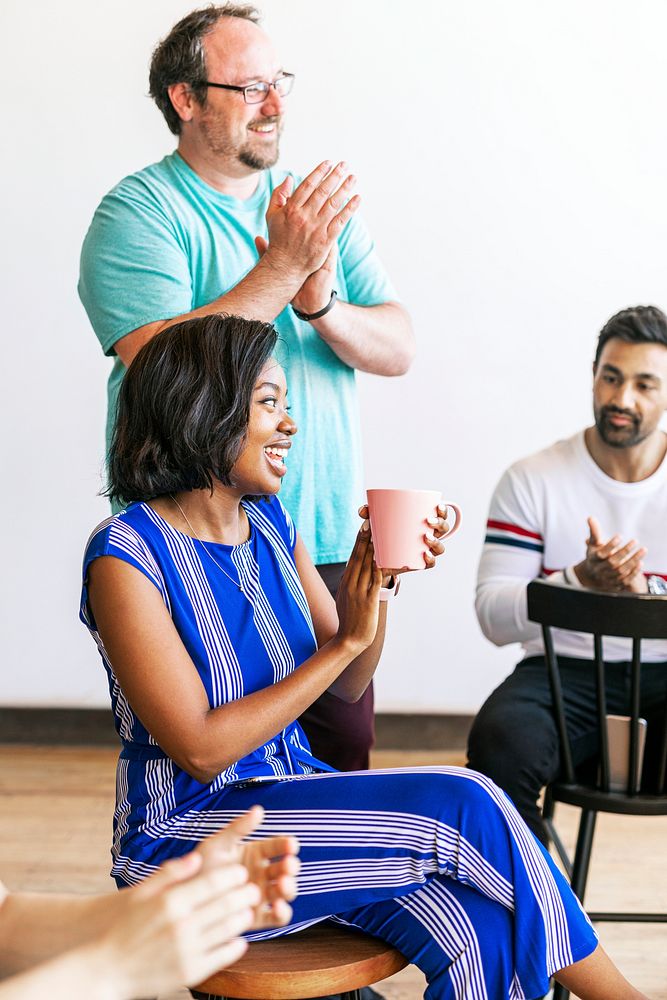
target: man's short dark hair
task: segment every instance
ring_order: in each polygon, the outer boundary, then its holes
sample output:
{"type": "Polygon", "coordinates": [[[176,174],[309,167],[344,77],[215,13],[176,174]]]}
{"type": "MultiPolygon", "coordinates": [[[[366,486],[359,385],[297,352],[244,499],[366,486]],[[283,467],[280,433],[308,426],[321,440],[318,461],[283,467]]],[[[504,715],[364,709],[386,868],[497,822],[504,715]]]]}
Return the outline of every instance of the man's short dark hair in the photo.
{"type": "Polygon", "coordinates": [[[176,323],[147,342],[133,359],[121,384],[115,428],[109,454],[107,495],[123,504],[151,499],[169,493],[199,489],[212,489],[214,478],[230,486],[230,472],[242,449],[248,425],[252,396],[258,376],[275,348],[277,334],[272,324],[221,314],[176,323]]]}
{"type": "Polygon", "coordinates": [[[215,26],[222,17],[236,17],[258,24],[260,19],[259,11],[250,4],[223,3],[218,5],[213,4],[194,10],[180,20],[154,50],[152,57],[149,76],[149,92],[162,112],[172,133],[180,135],[182,123],[172,104],[168,91],[171,85],[179,83],[188,84],[196,100],[202,106],[206,103],[207,89],[202,83],[207,77],[203,39],[215,26]]]}
{"type": "Polygon", "coordinates": [[[620,311],[610,318],[600,332],[597,344],[594,364],[597,368],[601,354],[607,342],[613,339],[618,339],[628,343],[656,343],[667,347],[667,316],[658,308],[654,306],[637,306],[620,311]]]}

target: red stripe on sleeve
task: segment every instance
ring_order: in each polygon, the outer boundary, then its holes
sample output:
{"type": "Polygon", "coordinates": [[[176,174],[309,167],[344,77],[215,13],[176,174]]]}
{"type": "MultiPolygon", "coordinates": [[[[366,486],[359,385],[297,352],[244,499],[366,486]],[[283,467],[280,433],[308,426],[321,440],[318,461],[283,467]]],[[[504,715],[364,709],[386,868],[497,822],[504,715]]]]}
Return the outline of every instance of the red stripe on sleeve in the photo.
{"type": "Polygon", "coordinates": [[[487,522],[487,527],[491,529],[509,531],[522,536],[534,539],[540,541],[544,541],[541,535],[537,533],[531,532],[516,525],[505,522],[489,519],[487,522]]]}

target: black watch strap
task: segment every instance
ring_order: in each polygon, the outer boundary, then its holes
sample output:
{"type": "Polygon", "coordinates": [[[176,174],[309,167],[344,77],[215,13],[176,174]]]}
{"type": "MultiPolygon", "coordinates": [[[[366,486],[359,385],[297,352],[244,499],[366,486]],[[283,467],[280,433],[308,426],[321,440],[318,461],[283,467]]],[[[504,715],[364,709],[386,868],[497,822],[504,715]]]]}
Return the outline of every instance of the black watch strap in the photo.
{"type": "Polygon", "coordinates": [[[337,291],[332,289],[330,300],[323,308],[316,312],[308,314],[300,311],[296,307],[292,306],[292,310],[299,319],[305,321],[310,321],[318,319],[327,314],[333,307],[337,299],[337,291]]]}

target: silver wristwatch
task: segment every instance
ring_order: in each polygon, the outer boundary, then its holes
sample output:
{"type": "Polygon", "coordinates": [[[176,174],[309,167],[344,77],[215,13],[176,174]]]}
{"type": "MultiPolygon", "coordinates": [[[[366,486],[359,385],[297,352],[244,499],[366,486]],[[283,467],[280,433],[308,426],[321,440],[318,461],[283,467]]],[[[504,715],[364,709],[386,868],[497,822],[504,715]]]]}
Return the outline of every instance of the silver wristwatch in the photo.
{"type": "Polygon", "coordinates": [[[667,596],[667,581],[660,576],[652,575],[647,578],[648,593],[657,596],[667,596]]]}

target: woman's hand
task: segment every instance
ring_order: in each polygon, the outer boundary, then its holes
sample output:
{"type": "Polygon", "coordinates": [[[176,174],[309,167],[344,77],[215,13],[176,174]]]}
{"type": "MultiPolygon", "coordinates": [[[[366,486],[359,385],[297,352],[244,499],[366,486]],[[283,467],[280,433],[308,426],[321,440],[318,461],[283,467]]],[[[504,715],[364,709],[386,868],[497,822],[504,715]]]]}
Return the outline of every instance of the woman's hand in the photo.
{"type": "Polygon", "coordinates": [[[369,520],[364,519],[341,581],[336,599],[336,606],[339,620],[338,637],[353,644],[359,652],[371,645],[377,633],[379,614],[379,597],[383,579],[381,570],[375,565],[369,520]]]}
{"type": "Polygon", "coordinates": [[[424,554],[425,568],[429,569],[434,567],[437,558],[444,553],[445,547],[442,540],[449,531],[449,527],[447,519],[447,506],[437,505],[437,517],[428,519],[427,522],[432,531],[425,533],[424,538],[429,551],[424,554]]]}

